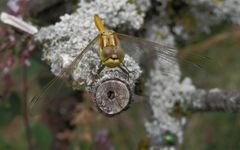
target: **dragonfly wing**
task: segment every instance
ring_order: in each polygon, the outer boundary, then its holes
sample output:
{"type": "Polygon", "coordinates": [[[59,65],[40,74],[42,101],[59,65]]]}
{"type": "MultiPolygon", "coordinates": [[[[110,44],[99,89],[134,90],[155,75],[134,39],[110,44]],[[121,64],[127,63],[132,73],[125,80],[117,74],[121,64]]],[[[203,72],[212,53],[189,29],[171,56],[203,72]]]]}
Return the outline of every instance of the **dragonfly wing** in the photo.
{"type": "MultiPolygon", "coordinates": [[[[50,103],[54,96],[61,95],[60,89],[63,87],[64,83],[63,81],[66,80],[66,76],[70,74],[75,68],[79,63],[79,62],[86,52],[92,49],[97,42],[99,36],[96,36],[82,51],[81,53],[77,55],[77,56],[69,66],[63,69],[62,70],[59,75],[50,81],[43,89],[42,93],[33,97],[29,103],[29,105],[30,113],[35,114],[39,112],[45,105],[50,103]]],[[[65,89],[64,89],[65,91],[67,90],[65,89]]]]}
{"type": "MultiPolygon", "coordinates": [[[[155,62],[161,63],[161,65],[168,64],[168,66],[175,65],[175,66],[180,63],[186,65],[184,64],[190,65],[194,68],[196,69],[200,69],[204,68],[203,66],[211,60],[208,58],[195,53],[192,54],[191,57],[186,58],[180,57],[182,56],[177,55],[177,51],[176,49],[153,42],[149,41],[139,38],[123,34],[118,33],[118,37],[120,41],[120,44],[124,51],[136,61],[145,70],[147,70],[146,72],[153,67],[155,62]]],[[[164,74],[169,75],[172,73],[165,70],[164,74]]]]}

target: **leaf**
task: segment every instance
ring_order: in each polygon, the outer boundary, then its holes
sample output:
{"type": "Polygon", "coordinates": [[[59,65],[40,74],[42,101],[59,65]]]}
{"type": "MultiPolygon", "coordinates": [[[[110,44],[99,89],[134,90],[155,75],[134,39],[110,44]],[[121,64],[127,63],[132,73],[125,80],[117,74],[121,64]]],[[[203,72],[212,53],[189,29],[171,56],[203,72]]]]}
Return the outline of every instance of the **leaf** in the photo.
{"type": "Polygon", "coordinates": [[[38,149],[45,150],[50,150],[53,139],[53,137],[50,131],[46,125],[42,123],[39,122],[35,124],[32,129],[32,134],[34,139],[36,143],[36,147],[38,147],[38,149]]]}
{"type": "Polygon", "coordinates": [[[19,96],[17,92],[12,92],[10,96],[7,99],[0,101],[0,128],[1,126],[5,126],[7,125],[18,115],[20,115],[21,111],[21,101],[19,96]]]}

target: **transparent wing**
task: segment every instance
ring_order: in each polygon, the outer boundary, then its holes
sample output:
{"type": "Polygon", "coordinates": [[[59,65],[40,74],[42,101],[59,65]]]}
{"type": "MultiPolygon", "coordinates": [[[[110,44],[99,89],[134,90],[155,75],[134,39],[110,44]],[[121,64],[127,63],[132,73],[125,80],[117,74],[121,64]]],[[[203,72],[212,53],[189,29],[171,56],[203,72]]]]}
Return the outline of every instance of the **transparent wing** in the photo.
{"type": "MultiPolygon", "coordinates": [[[[201,70],[203,71],[206,64],[212,63],[212,60],[209,58],[196,53],[192,53],[189,57],[185,58],[179,55],[177,55],[177,49],[173,48],[156,43],[139,38],[123,34],[117,33],[120,41],[120,44],[124,51],[130,56],[137,61],[143,69],[147,72],[153,67],[156,59],[163,67],[164,69],[164,64],[168,64],[168,66],[172,66],[177,64],[181,64],[184,66],[189,66],[189,65],[194,69],[201,70]]],[[[163,73],[163,74],[170,75],[173,73],[170,69],[165,69],[163,73]]]]}
{"type": "MultiPolygon", "coordinates": [[[[64,79],[66,79],[66,75],[69,75],[73,70],[79,62],[85,53],[89,50],[94,47],[94,46],[97,42],[99,35],[95,37],[87,46],[73,61],[70,65],[62,70],[59,75],[50,81],[43,89],[42,93],[38,95],[33,97],[29,103],[29,110],[31,114],[35,114],[41,110],[42,110],[42,107],[47,104],[50,104],[51,100],[53,100],[53,97],[57,95],[61,96],[62,91],[60,91],[64,84],[64,79]]],[[[66,88],[62,90],[66,92],[67,89],[66,88]]]]}

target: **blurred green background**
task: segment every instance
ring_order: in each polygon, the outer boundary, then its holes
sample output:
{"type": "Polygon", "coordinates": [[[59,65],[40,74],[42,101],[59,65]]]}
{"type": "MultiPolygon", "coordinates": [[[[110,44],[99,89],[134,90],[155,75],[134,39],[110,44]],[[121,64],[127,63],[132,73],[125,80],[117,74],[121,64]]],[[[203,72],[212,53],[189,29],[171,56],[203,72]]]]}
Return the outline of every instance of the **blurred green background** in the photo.
{"type": "MultiPolygon", "coordinates": [[[[209,89],[214,88],[219,88],[233,90],[238,90],[240,86],[240,81],[239,83],[240,75],[239,77],[240,70],[238,69],[240,66],[240,52],[239,54],[240,46],[240,32],[239,28],[233,27],[223,26],[215,27],[216,33],[210,36],[201,36],[196,38],[197,42],[200,39],[194,46],[189,46],[189,49],[199,50],[206,54],[216,61],[220,66],[215,68],[209,67],[208,73],[193,73],[192,78],[193,80],[197,80],[197,86],[209,89]]],[[[220,112],[208,112],[202,113],[195,114],[191,117],[186,129],[184,144],[182,145],[182,149],[193,150],[222,150],[224,149],[235,150],[240,148],[239,146],[240,134],[239,136],[240,125],[239,114],[226,113],[220,112]]]]}
{"type": "MultiPolygon", "coordinates": [[[[66,93],[66,96],[59,99],[60,103],[45,109],[41,120],[34,118],[30,118],[31,134],[32,143],[41,150],[56,149],[60,150],[69,149],[74,150],[97,149],[104,150],[114,148],[118,150],[128,150],[137,149],[138,145],[144,145],[147,134],[144,128],[144,117],[146,113],[146,102],[142,101],[135,101],[128,110],[117,116],[109,118],[103,115],[94,109],[96,107],[90,102],[91,97],[88,93],[78,92],[71,92],[69,97],[66,93]],[[78,107],[73,113],[70,117],[68,112],[72,109],[73,105],[78,107]],[[59,111],[54,108],[59,107],[63,108],[59,111]]],[[[22,115],[24,95],[24,81],[28,82],[28,98],[41,91],[42,87],[53,77],[48,69],[48,67],[40,58],[41,53],[40,48],[36,48],[30,37],[5,25],[1,24],[0,33],[0,40],[1,44],[0,53],[1,59],[0,64],[3,74],[1,78],[0,90],[0,150],[24,150],[28,149],[26,129],[22,115]],[[26,67],[27,60],[31,62],[30,66],[26,67]],[[7,66],[8,70],[4,70],[4,66],[7,66]]],[[[221,67],[214,67],[210,63],[205,72],[191,72],[191,76],[195,84],[199,87],[207,89],[215,88],[215,87],[224,89],[237,90],[240,88],[240,55],[239,51],[240,47],[240,28],[224,22],[219,25],[212,27],[212,34],[196,34],[191,40],[185,41],[185,46],[180,48],[180,54],[187,56],[192,52],[196,52],[210,57],[221,67]]],[[[240,149],[240,125],[239,114],[221,113],[207,113],[198,113],[191,116],[187,125],[185,135],[184,142],[181,147],[182,150],[233,150],[240,149]]],[[[46,25],[56,21],[55,18],[46,18],[42,21],[42,15],[36,15],[36,18],[30,18],[30,20],[41,25],[46,25]]],[[[64,7],[59,7],[56,12],[58,16],[65,13],[74,11],[76,5],[76,1],[71,1],[72,5],[71,10],[64,7]]],[[[5,1],[0,1],[2,10],[6,10],[5,5],[5,1]]],[[[182,69],[183,73],[187,73],[189,69],[182,69]]]]}

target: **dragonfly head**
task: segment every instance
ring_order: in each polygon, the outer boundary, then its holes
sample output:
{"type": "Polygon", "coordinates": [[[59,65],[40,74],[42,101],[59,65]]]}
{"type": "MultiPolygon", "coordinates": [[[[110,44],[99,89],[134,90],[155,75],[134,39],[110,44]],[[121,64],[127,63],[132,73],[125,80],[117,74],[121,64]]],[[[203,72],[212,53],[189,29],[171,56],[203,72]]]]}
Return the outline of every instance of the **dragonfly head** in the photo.
{"type": "Polygon", "coordinates": [[[111,46],[107,47],[103,47],[105,48],[101,49],[100,54],[100,58],[104,64],[108,67],[113,68],[119,66],[122,62],[124,58],[124,51],[118,46],[111,46]]]}

